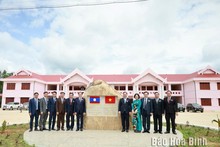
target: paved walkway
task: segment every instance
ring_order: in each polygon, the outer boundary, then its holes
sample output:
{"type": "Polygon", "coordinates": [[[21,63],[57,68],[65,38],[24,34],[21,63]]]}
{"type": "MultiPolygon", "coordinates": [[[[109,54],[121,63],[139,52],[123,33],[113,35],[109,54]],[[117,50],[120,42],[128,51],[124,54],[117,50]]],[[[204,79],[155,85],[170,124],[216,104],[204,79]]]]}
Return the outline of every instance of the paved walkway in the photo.
{"type": "MultiPolygon", "coordinates": [[[[181,135],[183,134],[178,131],[177,130],[177,135],[172,134],[153,134],[152,130],[150,134],[146,133],[135,133],[131,130],[129,133],[117,131],[105,130],[84,130],[83,132],[79,131],[80,132],[72,131],[47,131],[47,130],[42,132],[40,131],[35,131],[31,132],[27,131],[24,134],[24,139],[28,144],[33,145],[33,144],[38,147],[62,147],[66,146],[73,147],[124,147],[140,147],[159,146],[156,142],[155,140],[158,139],[162,140],[166,143],[163,145],[167,146],[175,140],[176,141],[180,140],[184,137],[181,135]]],[[[165,130],[165,128],[162,129],[165,130]]]]}

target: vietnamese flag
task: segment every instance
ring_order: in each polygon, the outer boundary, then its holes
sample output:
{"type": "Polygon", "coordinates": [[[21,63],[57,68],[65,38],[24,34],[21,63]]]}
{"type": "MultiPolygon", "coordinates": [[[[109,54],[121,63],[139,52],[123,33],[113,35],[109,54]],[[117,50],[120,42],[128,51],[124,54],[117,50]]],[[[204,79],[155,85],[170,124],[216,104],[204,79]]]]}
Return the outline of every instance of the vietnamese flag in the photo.
{"type": "Polygon", "coordinates": [[[98,96],[90,96],[90,103],[93,104],[99,104],[100,102],[100,97],[98,96]]]}
{"type": "Polygon", "coordinates": [[[114,104],[115,102],[115,96],[105,96],[105,103],[108,104],[114,104]]]}

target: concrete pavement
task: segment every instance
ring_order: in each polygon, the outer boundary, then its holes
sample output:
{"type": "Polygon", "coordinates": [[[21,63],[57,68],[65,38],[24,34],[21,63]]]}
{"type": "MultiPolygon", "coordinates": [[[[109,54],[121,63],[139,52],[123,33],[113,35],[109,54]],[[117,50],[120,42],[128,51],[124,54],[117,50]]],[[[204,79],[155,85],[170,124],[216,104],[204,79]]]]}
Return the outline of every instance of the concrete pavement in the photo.
{"type": "MultiPolygon", "coordinates": [[[[156,139],[160,140],[164,142],[164,146],[168,146],[172,143],[176,143],[180,140],[182,140],[183,136],[179,131],[177,131],[177,135],[172,134],[154,134],[152,130],[150,134],[146,133],[135,133],[132,131],[128,132],[130,133],[123,132],[123,133],[119,130],[115,131],[111,130],[87,130],[76,132],[75,130],[73,131],[47,131],[47,130],[42,132],[40,131],[35,131],[31,132],[27,131],[24,134],[24,139],[28,144],[33,145],[33,144],[38,147],[62,147],[66,146],[73,147],[79,147],[77,146],[84,147],[93,147],[91,146],[98,147],[139,147],[160,146],[158,141],[157,143],[156,139]]],[[[162,129],[165,131],[165,128],[162,129]]]]}

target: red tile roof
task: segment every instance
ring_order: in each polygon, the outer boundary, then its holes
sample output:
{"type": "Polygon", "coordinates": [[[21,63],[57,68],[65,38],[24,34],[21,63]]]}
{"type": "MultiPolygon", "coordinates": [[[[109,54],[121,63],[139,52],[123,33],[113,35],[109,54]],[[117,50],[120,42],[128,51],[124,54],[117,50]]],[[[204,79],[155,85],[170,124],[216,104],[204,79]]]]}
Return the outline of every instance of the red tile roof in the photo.
{"type": "MultiPolygon", "coordinates": [[[[162,78],[167,79],[168,82],[179,82],[187,80],[193,78],[216,78],[216,77],[220,78],[220,75],[218,74],[207,74],[201,75],[196,72],[195,72],[191,74],[159,74],[162,78]]],[[[86,75],[90,78],[92,78],[95,80],[99,80],[97,79],[103,80],[107,82],[130,82],[139,75],[137,74],[123,74],[125,75],[119,74],[114,74],[110,75],[86,75]]],[[[24,75],[11,76],[7,78],[9,79],[26,78],[34,78],[47,82],[60,82],[60,79],[62,79],[66,77],[68,75],[40,75],[32,72],[32,76],[24,75]]]]}
{"type": "Polygon", "coordinates": [[[126,74],[128,75],[124,74],[126,75],[116,74],[114,75],[86,75],[90,78],[94,78],[92,79],[96,80],[100,79],[103,80],[107,82],[128,82],[133,81],[131,80],[138,76],[137,74],[126,74]]]}

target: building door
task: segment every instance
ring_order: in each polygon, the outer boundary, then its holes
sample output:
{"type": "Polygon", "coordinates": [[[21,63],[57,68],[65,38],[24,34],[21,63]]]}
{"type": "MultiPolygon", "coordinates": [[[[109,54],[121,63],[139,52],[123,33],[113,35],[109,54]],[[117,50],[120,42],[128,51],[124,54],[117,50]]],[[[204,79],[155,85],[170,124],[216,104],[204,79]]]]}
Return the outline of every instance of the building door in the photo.
{"type": "Polygon", "coordinates": [[[10,102],[14,102],[14,97],[6,97],[6,103],[5,101],[6,104],[10,102]]]}

